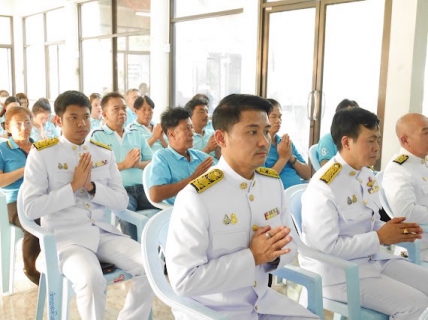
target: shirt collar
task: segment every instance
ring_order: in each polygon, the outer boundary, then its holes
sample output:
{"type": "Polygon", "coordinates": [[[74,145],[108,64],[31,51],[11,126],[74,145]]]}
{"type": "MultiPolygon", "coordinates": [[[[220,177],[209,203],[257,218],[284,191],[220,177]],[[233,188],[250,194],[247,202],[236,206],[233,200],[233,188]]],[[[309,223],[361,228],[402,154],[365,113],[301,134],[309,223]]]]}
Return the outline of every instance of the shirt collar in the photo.
{"type": "MultiPolygon", "coordinates": [[[[421,158],[411,153],[407,150],[405,148],[401,147],[400,150],[400,154],[405,154],[409,156],[409,160],[413,163],[417,163],[425,165],[426,159],[427,158],[421,158]]],[[[394,157],[395,158],[397,155],[394,157]]]]}
{"type": "MultiPolygon", "coordinates": [[[[14,138],[10,137],[9,138],[7,141],[7,143],[10,149],[18,149],[20,148],[17,144],[13,139],[14,138]]],[[[32,143],[34,143],[34,141],[30,136],[29,141],[32,143]]]]}
{"type": "MultiPolygon", "coordinates": [[[[112,134],[116,131],[113,131],[113,130],[109,128],[107,124],[106,124],[102,126],[102,129],[108,134],[112,134]]],[[[124,133],[128,133],[130,130],[126,127],[123,128],[124,132],[124,133]]]]}
{"type": "Polygon", "coordinates": [[[75,144],[71,142],[63,136],[60,136],[59,138],[61,142],[61,143],[65,145],[67,150],[74,150],[72,151],[79,150],[87,150],[88,148],[88,144],[90,143],[90,139],[89,134],[85,139],[83,143],[80,145],[75,144]]]}
{"type": "Polygon", "coordinates": [[[249,192],[253,186],[255,186],[257,178],[257,175],[254,174],[253,179],[246,179],[233,170],[224,158],[225,157],[221,157],[218,163],[215,167],[223,171],[225,180],[237,188],[247,192],[249,192]]]}

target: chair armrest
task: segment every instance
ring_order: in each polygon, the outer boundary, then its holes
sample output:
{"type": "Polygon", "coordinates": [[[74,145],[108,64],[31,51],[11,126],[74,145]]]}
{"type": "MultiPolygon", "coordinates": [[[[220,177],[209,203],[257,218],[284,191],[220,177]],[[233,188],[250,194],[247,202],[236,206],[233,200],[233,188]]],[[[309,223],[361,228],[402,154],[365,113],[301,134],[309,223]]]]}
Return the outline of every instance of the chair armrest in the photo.
{"type": "Polygon", "coordinates": [[[142,232],[145,226],[149,219],[145,216],[143,215],[127,209],[126,210],[120,211],[115,211],[114,214],[120,219],[128,222],[134,224],[137,228],[137,239],[141,244],[141,238],[142,232]]]}
{"type": "Polygon", "coordinates": [[[320,275],[304,269],[291,265],[287,265],[282,268],[279,268],[271,273],[275,275],[306,287],[308,294],[308,310],[317,315],[322,319],[324,318],[323,302],[322,287],[322,280],[320,275]]]}
{"type": "Polygon", "coordinates": [[[420,240],[418,239],[413,242],[404,242],[396,244],[398,246],[403,247],[408,250],[408,255],[409,259],[412,263],[420,265],[421,264],[420,251],[420,240]]]}
{"type": "Polygon", "coordinates": [[[312,259],[337,267],[345,271],[346,282],[347,290],[347,297],[349,313],[352,319],[362,319],[362,315],[360,295],[360,287],[358,265],[340,258],[331,256],[320,252],[308,247],[299,239],[294,238],[298,243],[299,252],[305,256],[312,259]]]}

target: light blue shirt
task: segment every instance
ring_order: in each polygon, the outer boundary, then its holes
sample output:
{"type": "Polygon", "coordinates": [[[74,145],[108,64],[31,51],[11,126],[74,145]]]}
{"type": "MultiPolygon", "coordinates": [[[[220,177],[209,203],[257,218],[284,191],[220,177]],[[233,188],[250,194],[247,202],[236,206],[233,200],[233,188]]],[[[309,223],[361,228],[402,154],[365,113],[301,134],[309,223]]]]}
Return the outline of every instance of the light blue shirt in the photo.
{"type": "MultiPolygon", "coordinates": [[[[188,153],[190,156],[190,162],[182,155],[169,146],[170,147],[157,151],[153,156],[149,176],[148,186],[149,190],[153,186],[163,185],[176,183],[191,176],[196,169],[209,155],[201,151],[194,149],[188,149],[188,153]]],[[[174,204],[176,196],[166,199],[165,201],[170,204],[174,204]]]]}
{"type": "MultiPolygon", "coordinates": [[[[194,137],[193,148],[199,150],[203,150],[206,146],[209,140],[214,133],[216,131],[208,129],[205,127],[203,130],[203,135],[194,132],[194,137]]],[[[211,156],[215,158],[215,151],[213,151],[209,153],[211,156]]]]}
{"type": "MultiPolygon", "coordinates": [[[[144,125],[141,124],[136,120],[127,127],[130,129],[134,129],[140,132],[146,140],[147,141],[153,136],[153,132],[148,128],[144,125]]],[[[157,150],[165,149],[164,148],[159,140],[156,140],[151,147],[151,148],[154,154],[157,150]]],[[[164,133],[163,137],[164,136],[165,141],[168,141],[166,136],[164,133]]],[[[153,128],[155,125],[152,121],[151,124],[153,128]]]]}
{"type": "Polygon", "coordinates": [[[127,118],[126,123],[125,121],[124,127],[126,127],[128,126],[135,121],[136,121],[137,117],[134,111],[128,106],[126,110],[127,118]]]}
{"type": "MultiPolygon", "coordinates": [[[[114,153],[117,163],[123,162],[130,150],[136,148],[140,149],[140,161],[144,161],[152,159],[153,154],[151,149],[142,135],[137,131],[124,128],[124,133],[122,143],[119,140],[115,132],[105,125],[101,129],[95,130],[92,134],[93,139],[109,146],[110,146],[114,153]]],[[[128,168],[130,169],[121,170],[120,173],[122,177],[122,182],[124,187],[139,185],[142,185],[142,176],[143,170],[138,168],[128,168]]]]}
{"type": "MultiPolygon", "coordinates": [[[[47,121],[43,128],[46,136],[48,138],[51,138],[58,137],[58,134],[55,125],[49,121],[47,121]]],[[[43,138],[42,138],[40,130],[33,125],[31,133],[31,138],[36,142],[42,140],[47,138],[43,138]]]]}
{"type": "Polygon", "coordinates": [[[212,120],[209,120],[206,126],[205,125],[205,129],[211,130],[215,131],[213,127],[212,120]]]}
{"type": "MultiPolygon", "coordinates": [[[[295,169],[293,167],[289,161],[282,170],[282,171],[278,173],[282,181],[285,190],[286,189],[291,186],[304,183],[306,182],[306,180],[302,180],[295,169]]],[[[270,168],[273,167],[278,160],[279,159],[279,155],[277,151],[277,148],[272,142],[271,145],[266,162],[265,161],[265,166],[270,168]]],[[[292,142],[292,153],[297,159],[299,162],[306,163],[303,158],[297,150],[292,142]]],[[[280,136],[275,135],[275,139],[278,145],[281,140],[280,136]]]]}
{"type": "Polygon", "coordinates": [[[93,131],[102,127],[102,117],[101,120],[96,119],[92,117],[91,118],[91,131],[93,131]]]}
{"type": "Polygon", "coordinates": [[[336,146],[331,135],[331,133],[327,133],[319,140],[317,148],[319,160],[319,162],[323,161],[327,161],[334,157],[337,153],[338,151],[336,146]]]}
{"type": "MultiPolygon", "coordinates": [[[[11,136],[8,141],[0,142],[0,170],[4,173],[12,172],[20,168],[25,167],[27,156],[26,152],[19,148],[11,136]]],[[[0,189],[6,196],[6,201],[8,204],[17,201],[17,197],[19,189],[23,181],[23,177],[8,185],[1,188],[0,189]]],[[[31,142],[35,142],[31,138],[30,139],[31,142]]]]}

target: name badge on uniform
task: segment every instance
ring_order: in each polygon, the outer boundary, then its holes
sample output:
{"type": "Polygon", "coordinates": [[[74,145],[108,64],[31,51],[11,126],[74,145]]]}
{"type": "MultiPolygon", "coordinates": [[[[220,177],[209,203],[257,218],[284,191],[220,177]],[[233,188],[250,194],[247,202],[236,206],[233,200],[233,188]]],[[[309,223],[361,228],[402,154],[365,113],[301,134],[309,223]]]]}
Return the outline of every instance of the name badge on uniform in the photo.
{"type": "Polygon", "coordinates": [[[278,215],[279,215],[279,209],[277,208],[273,208],[275,209],[270,210],[265,213],[264,212],[265,220],[268,220],[278,215]]]}

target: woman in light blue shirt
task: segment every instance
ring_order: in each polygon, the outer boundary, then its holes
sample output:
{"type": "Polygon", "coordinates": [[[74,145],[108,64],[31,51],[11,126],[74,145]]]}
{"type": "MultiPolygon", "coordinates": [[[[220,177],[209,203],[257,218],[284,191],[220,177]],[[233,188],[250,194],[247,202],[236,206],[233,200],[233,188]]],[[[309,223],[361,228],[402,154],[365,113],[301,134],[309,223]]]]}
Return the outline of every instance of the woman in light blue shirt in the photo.
{"type": "Polygon", "coordinates": [[[153,110],[155,106],[153,101],[147,96],[139,96],[135,101],[133,106],[137,117],[138,118],[127,127],[130,129],[135,129],[141,133],[144,137],[154,153],[156,151],[168,147],[167,139],[162,130],[160,124],[155,125],[152,121],[153,114],[153,110]]]}
{"type": "Polygon", "coordinates": [[[51,116],[51,107],[47,98],[41,98],[35,102],[32,108],[33,118],[33,127],[31,133],[31,138],[36,142],[40,140],[57,137],[58,136],[55,125],[51,122],[49,120],[51,116]]]}
{"type": "Polygon", "coordinates": [[[282,119],[281,106],[275,99],[266,99],[273,105],[273,109],[269,116],[269,120],[271,125],[270,134],[272,140],[271,145],[265,165],[267,167],[273,168],[277,171],[282,181],[285,190],[286,189],[291,186],[307,182],[311,176],[311,169],[297,150],[287,133],[281,137],[277,134],[281,127],[282,119]]]}

